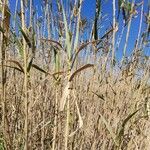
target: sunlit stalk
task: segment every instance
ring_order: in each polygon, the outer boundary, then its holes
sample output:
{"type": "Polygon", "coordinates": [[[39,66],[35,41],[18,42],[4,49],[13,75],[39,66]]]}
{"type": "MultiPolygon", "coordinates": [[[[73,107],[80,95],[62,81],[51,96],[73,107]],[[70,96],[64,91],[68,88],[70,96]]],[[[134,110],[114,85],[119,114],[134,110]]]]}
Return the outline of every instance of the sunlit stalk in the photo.
{"type": "MultiPolygon", "coordinates": [[[[25,121],[24,132],[25,136],[24,134],[25,139],[25,143],[24,150],[28,150],[28,97],[27,93],[28,89],[27,85],[28,81],[27,74],[27,62],[26,47],[26,42],[23,36],[23,48],[24,64],[24,98],[25,114],[25,121]]],[[[25,1],[21,0],[21,18],[22,28],[24,32],[25,30],[25,17],[24,6],[24,2],[25,1]]]]}

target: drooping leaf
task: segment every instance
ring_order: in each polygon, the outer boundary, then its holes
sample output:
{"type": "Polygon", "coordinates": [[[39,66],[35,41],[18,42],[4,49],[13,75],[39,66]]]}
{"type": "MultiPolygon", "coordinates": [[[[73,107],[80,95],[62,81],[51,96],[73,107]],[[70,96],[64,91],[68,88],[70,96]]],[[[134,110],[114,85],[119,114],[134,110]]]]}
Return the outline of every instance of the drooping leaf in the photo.
{"type": "Polygon", "coordinates": [[[116,138],[119,142],[121,142],[121,138],[124,134],[125,127],[128,122],[140,109],[137,110],[129,115],[127,117],[123,122],[119,130],[118,134],[116,138]]]}
{"type": "Polygon", "coordinates": [[[63,50],[63,47],[60,42],[50,39],[42,39],[44,38],[40,39],[40,40],[52,43],[53,45],[58,47],[58,48],[63,50]]]}
{"type": "Polygon", "coordinates": [[[93,44],[101,41],[102,40],[98,40],[96,41],[92,41],[81,44],[78,48],[74,55],[74,58],[72,55],[71,61],[72,59],[72,63],[71,68],[73,68],[75,61],[77,57],[81,50],[82,50],[90,44],[93,44]]]}
{"type": "Polygon", "coordinates": [[[48,72],[41,68],[37,65],[36,64],[32,64],[32,67],[40,71],[40,72],[44,72],[42,73],[48,74],[48,72]]]}
{"type": "Polygon", "coordinates": [[[8,60],[6,61],[17,65],[21,71],[22,72],[24,73],[24,69],[20,63],[18,61],[14,60],[8,60]]]}
{"type": "Polygon", "coordinates": [[[76,75],[83,70],[91,67],[95,67],[94,66],[93,64],[87,64],[81,67],[71,74],[70,78],[69,79],[70,83],[76,75]]]}
{"type": "Polygon", "coordinates": [[[12,68],[19,71],[23,73],[22,70],[17,67],[13,66],[5,65],[5,67],[12,68]]]}

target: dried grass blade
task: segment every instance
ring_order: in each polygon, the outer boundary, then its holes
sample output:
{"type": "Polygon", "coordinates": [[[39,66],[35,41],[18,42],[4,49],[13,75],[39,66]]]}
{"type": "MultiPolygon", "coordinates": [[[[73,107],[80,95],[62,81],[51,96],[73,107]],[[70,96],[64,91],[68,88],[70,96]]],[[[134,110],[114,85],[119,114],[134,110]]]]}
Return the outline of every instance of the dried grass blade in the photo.
{"type": "Polygon", "coordinates": [[[92,67],[94,67],[94,65],[92,64],[87,64],[83,66],[77,70],[73,73],[71,75],[69,79],[69,81],[72,81],[75,76],[80,72],[85,69],[92,67]]]}
{"type": "Polygon", "coordinates": [[[32,68],[33,67],[38,70],[46,74],[50,74],[48,72],[38,66],[34,64],[32,64],[32,68]]]}
{"type": "Polygon", "coordinates": [[[96,93],[96,92],[91,91],[92,93],[102,100],[105,101],[104,96],[96,93]]]}
{"type": "Polygon", "coordinates": [[[119,128],[119,132],[118,135],[116,139],[119,141],[121,140],[121,138],[124,134],[124,132],[125,126],[130,119],[141,109],[139,109],[137,110],[131,114],[129,115],[128,116],[123,122],[120,129],[119,128]]]}
{"type": "Polygon", "coordinates": [[[73,68],[75,61],[80,51],[82,50],[90,44],[92,44],[102,41],[100,40],[95,40],[97,41],[92,41],[85,43],[81,44],[77,50],[74,55],[74,58],[72,58],[72,63],[71,68],[73,68]]]}
{"type": "Polygon", "coordinates": [[[20,63],[18,61],[14,60],[7,60],[7,62],[14,63],[15,64],[20,68],[21,72],[25,73],[24,72],[24,69],[20,63]]]}
{"type": "MultiPolygon", "coordinates": [[[[3,66],[7,67],[12,68],[21,72],[23,71],[17,67],[6,65],[3,66]]],[[[1,65],[0,64],[0,66],[1,66],[1,65]]]]}
{"type": "Polygon", "coordinates": [[[53,46],[57,45],[55,46],[58,46],[58,48],[63,50],[63,45],[62,47],[61,43],[51,39],[43,39],[43,38],[39,40],[49,42],[56,45],[53,46]]]}

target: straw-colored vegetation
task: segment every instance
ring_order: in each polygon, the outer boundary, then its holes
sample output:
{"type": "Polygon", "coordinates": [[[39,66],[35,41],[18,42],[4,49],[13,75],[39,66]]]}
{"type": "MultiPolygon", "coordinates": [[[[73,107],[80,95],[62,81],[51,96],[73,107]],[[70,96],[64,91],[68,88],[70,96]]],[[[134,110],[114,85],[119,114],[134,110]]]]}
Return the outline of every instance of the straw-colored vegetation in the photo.
{"type": "MultiPolygon", "coordinates": [[[[0,0],[0,7],[1,20],[0,31],[0,59],[1,63],[0,102],[0,150],[46,150],[50,149],[55,150],[150,150],[150,87],[150,58],[143,53],[149,45],[150,19],[150,12],[144,9],[145,1],[140,2],[124,0],[113,0],[108,4],[112,5],[112,19],[109,18],[110,24],[106,23],[108,15],[103,13],[103,5],[108,5],[106,1],[96,0],[95,5],[96,6],[94,18],[89,21],[83,13],[82,15],[83,5],[88,2],[85,0],[55,0],[41,0],[41,6],[36,7],[33,0],[14,0],[15,8],[10,7],[8,0],[0,0]],[[139,24],[137,35],[137,39],[135,42],[128,39],[132,33],[132,23],[139,17],[139,24]],[[129,48],[132,52],[130,56],[126,56],[129,48]],[[132,50],[130,44],[131,41],[134,46],[132,50]],[[120,57],[116,58],[117,53],[120,53],[120,57]],[[122,40],[126,40],[122,46],[122,40]]],[[[150,10],[150,8],[145,9],[150,10]]]]}

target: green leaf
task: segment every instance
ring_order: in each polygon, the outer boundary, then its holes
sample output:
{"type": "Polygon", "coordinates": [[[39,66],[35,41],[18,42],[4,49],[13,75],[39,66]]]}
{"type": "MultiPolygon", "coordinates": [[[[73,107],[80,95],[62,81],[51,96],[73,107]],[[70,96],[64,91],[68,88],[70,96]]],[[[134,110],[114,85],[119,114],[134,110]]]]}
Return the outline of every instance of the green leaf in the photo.
{"type": "Polygon", "coordinates": [[[79,9],[77,23],[76,30],[76,34],[74,44],[74,51],[76,51],[78,45],[79,37],[80,26],[81,14],[80,15],[81,11],[81,9],[82,3],[81,5],[82,1],[81,0],[81,4],[79,1],[79,8],[77,9],[79,9]]]}
{"type": "Polygon", "coordinates": [[[70,32],[68,26],[67,20],[65,12],[63,5],[63,2],[62,4],[62,9],[63,15],[63,19],[65,27],[65,31],[66,35],[65,44],[67,48],[67,51],[68,59],[71,60],[72,51],[71,46],[71,38],[69,32],[70,32]]]}

